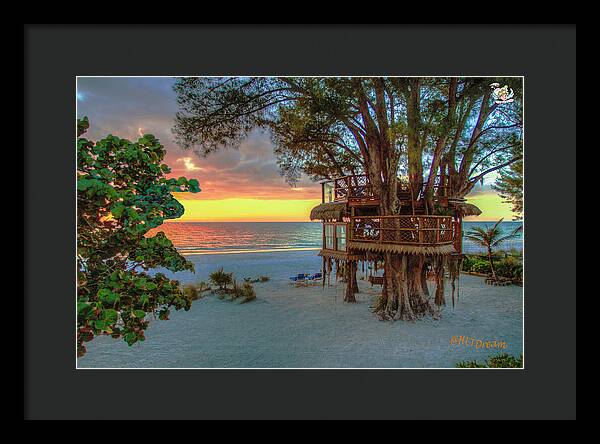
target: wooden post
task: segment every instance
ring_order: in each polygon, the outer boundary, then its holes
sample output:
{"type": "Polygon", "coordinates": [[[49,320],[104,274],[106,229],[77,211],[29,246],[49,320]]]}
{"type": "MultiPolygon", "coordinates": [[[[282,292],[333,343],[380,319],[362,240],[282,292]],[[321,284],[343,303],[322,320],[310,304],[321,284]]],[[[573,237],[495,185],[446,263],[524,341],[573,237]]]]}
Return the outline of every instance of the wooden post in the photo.
{"type": "Polygon", "coordinates": [[[354,226],[355,208],[351,206],[351,214],[350,221],[348,225],[347,234],[347,241],[353,239],[354,237],[354,226]]]}
{"type": "Polygon", "coordinates": [[[322,203],[325,203],[325,184],[324,182],[320,185],[322,185],[322,203]]]}
{"type": "Polygon", "coordinates": [[[418,234],[419,244],[422,245],[423,243],[423,230],[421,217],[417,217],[418,229],[418,234]]]}
{"type": "Polygon", "coordinates": [[[333,238],[334,242],[333,243],[333,247],[334,251],[336,251],[338,250],[337,233],[337,223],[336,223],[334,224],[333,225],[333,238]]]}
{"type": "Polygon", "coordinates": [[[455,240],[457,247],[458,253],[462,254],[462,220],[459,216],[456,223],[457,231],[456,235],[458,239],[458,241],[455,240]]]}

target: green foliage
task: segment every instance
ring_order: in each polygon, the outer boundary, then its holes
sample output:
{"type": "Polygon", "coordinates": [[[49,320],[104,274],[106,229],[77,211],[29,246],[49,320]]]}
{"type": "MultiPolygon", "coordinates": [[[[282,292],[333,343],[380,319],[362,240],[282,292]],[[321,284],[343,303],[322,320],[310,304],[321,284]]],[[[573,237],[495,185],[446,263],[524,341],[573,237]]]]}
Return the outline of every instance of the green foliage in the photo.
{"type": "Polygon", "coordinates": [[[219,290],[226,290],[228,286],[233,284],[233,273],[228,273],[224,272],[223,268],[221,268],[210,274],[209,278],[210,282],[219,287],[219,290]]]}
{"type": "Polygon", "coordinates": [[[459,368],[485,368],[488,366],[484,363],[479,363],[476,361],[461,361],[457,363],[456,362],[456,367],[459,368]]]}
{"type": "MultiPolygon", "coordinates": [[[[500,170],[499,176],[491,187],[496,190],[506,203],[510,203],[512,206],[512,210],[515,215],[515,219],[520,219],[523,215],[523,161],[522,159],[512,164],[508,168],[500,170]]],[[[517,145],[514,149],[516,154],[522,154],[522,145],[517,145]]]]}
{"type": "Polygon", "coordinates": [[[242,296],[242,287],[238,286],[237,282],[234,278],[233,280],[232,287],[230,291],[228,292],[230,296],[230,300],[234,300],[237,299],[242,296]]]}
{"type": "Polygon", "coordinates": [[[162,224],[164,220],[178,218],[185,212],[182,205],[172,196],[172,192],[199,192],[198,181],[184,178],[168,179],[164,176],[171,170],[162,162],[166,150],[153,135],[147,134],[133,142],[110,135],[96,143],[81,137],[89,127],[89,120],[85,117],[77,121],[77,205],[78,209],[77,230],[78,292],[77,301],[77,339],[78,355],[83,356],[86,351],[85,343],[100,335],[110,335],[115,338],[123,338],[129,345],[144,340],[144,332],[148,325],[147,314],[152,313],[162,320],[168,319],[171,308],[189,310],[192,299],[181,290],[177,281],[168,279],[161,272],[151,276],[144,271],[161,266],[171,271],[193,270],[193,265],[177,252],[170,240],[161,231],[153,237],[144,236],[149,230],[162,224]]]}
{"type": "Polygon", "coordinates": [[[522,280],[523,267],[522,262],[519,258],[511,256],[507,256],[495,264],[497,274],[502,277],[510,278],[516,280],[522,280]]]}
{"type": "Polygon", "coordinates": [[[504,353],[490,357],[482,363],[475,361],[461,361],[456,364],[456,368],[523,368],[523,356],[521,355],[517,358],[504,353]]]}
{"type": "MultiPolygon", "coordinates": [[[[522,229],[522,225],[518,227],[510,233],[505,233],[500,229],[500,225],[503,219],[500,219],[493,227],[489,228],[479,227],[475,227],[466,232],[464,238],[470,240],[476,244],[485,247],[488,253],[489,269],[495,279],[497,275],[493,259],[493,249],[508,240],[516,238],[522,229]]],[[[483,265],[474,264],[471,268],[471,271],[478,272],[483,269],[483,265]]]]}
{"type": "MultiPolygon", "coordinates": [[[[208,155],[223,146],[237,147],[255,129],[268,130],[272,137],[281,172],[292,185],[304,174],[316,180],[371,170],[373,180],[381,174],[409,174],[417,183],[429,174],[424,167],[439,146],[448,148],[442,153],[445,165],[460,165],[456,191],[471,189],[466,182],[475,183],[497,167],[506,166],[520,158],[512,148],[522,146],[522,80],[518,78],[493,78],[309,77],[216,77],[206,78],[189,77],[177,79],[174,85],[178,107],[174,130],[177,143],[185,149],[196,149],[202,155],[208,155]],[[515,101],[509,105],[496,105],[492,99],[490,85],[493,81],[507,86],[515,92],[515,101]],[[384,151],[389,163],[378,162],[377,172],[367,165],[384,151]]],[[[436,162],[440,170],[443,164],[436,162]]]]}
{"type": "MultiPolygon", "coordinates": [[[[505,254],[505,256],[494,261],[495,269],[498,276],[512,279],[516,281],[521,281],[523,270],[522,257],[518,254],[505,254]]],[[[462,271],[486,274],[491,272],[491,267],[489,261],[478,255],[469,255],[463,260],[462,267],[462,271]]]]}
{"type": "Polygon", "coordinates": [[[200,295],[196,286],[194,285],[189,284],[183,287],[183,294],[188,298],[191,300],[197,300],[200,296],[200,295]]]}
{"type": "Polygon", "coordinates": [[[477,260],[471,267],[470,271],[477,273],[483,273],[481,274],[490,273],[491,271],[491,267],[489,261],[485,261],[477,260]]]}
{"type": "Polygon", "coordinates": [[[472,268],[476,261],[476,258],[472,256],[467,256],[463,259],[462,264],[462,270],[467,272],[472,271],[472,268]]]}

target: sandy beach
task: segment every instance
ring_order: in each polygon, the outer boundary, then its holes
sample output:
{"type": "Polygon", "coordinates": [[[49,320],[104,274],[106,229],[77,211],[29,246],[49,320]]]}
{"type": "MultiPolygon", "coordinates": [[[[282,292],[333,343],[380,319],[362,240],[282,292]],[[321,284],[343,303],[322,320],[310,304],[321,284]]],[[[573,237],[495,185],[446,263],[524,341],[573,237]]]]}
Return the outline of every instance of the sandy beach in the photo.
{"type": "Polygon", "coordinates": [[[485,285],[481,277],[462,275],[460,281],[460,298],[453,309],[447,287],[447,303],[440,320],[426,319],[415,322],[380,322],[369,308],[380,287],[372,287],[365,281],[359,280],[360,293],[355,304],[343,303],[344,285],[296,287],[289,284],[289,276],[299,273],[320,271],[321,261],[315,250],[231,254],[202,254],[186,256],[195,264],[196,272],[170,274],[183,283],[191,283],[208,279],[209,273],[221,267],[234,274],[239,281],[246,277],[269,276],[271,281],[255,284],[257,300],[246,304],[221,300],[209,294],[194,303],[190,311],[173,311],[169,321],[152,321],[146,335],[146,341],[129,347],[122,340],[100,337],[89,343],[87,355],[78,360],[78,368],[383,368],[454,368],[457,361],[485,358],[500,351],[515,355],[523,351],[523,289],[517,286],[497,287],[485,285]],[[477,349],[473,346],[450,344],[452,337],[461,335],[485,341],[505,341],[505,350],[477,349]]]}

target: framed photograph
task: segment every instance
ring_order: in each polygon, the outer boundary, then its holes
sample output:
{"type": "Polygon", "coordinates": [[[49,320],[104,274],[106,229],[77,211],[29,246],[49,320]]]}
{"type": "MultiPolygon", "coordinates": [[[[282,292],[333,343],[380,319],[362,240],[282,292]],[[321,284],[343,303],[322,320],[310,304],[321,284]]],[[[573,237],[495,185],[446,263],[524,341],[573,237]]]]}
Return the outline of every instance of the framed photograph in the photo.
{"type": "Polygon", "coordinates": [[[574,418],[575,348],[556,350],[552,312],[568,323],[559,341],[574,337],[575,291],[568,290],[575,266],[552,259],[549,251],[574,254],[574,219],[552,224],[547,204],[561,203],[561,213],[574,215],[573,181],[549,182],[553,162],[564,177],[574,173],[575,27],[309,27],[93,27],[80,29],[26,26],[26,146],[28,163],[26,206],[28,212],[25,326],[26,417],[86,417],[268,419],[574,418]],[[83,411],[65,395],[60,409],[48,410],[55,389],[74,394],[87,381],[109,386],[114,381],[155,379],[157,370],[176,385],[165,393],[140,395],[149,402],[134,411],[101,410],[102,399],[83,411]],[[80,54],[51,74],[39,71],[48,56],[42,48],[51,41],[58,50],[51,56],[80,54]],[[372,50],[391,55],[396,42],[417,41],[401,58],[382,57],[379,63],[351,56],[372,50]],[[426,399],[436,392],[436,409],[399,407],[392,399],[426,399]],[[552,378],[555,401],[535,409],[530,406],[552,378]],[[512,57],[499,58],[485,41],[500,34],[512,57]],[[562,71],[560,103],[547,94],[557,74],[547,75],[548,66],[562,71]],[[61,127],[65,149],[53,149],[58,138],[39,144],[61,127]],[[199,393],[213,405],[185,410],[199,393]],[[369,412],[338,408],[366,402],[376,406],[369,412]],[[460,415],[443,407],[458,398],[465,402],[460,415]],[[118,44],[124,41],[140,43],[135,56],[118,44]],[[268,51],[247,51],[268,35],[268,51]],[[151,409],[169,399],[179,405],[174,410],[151,409]],[[318,386],[331,394],[314,406],[318,386]],[[66,378],[52,387],[44,383],[50,376],[66,378]],[[452,45],[467,34],[470,47],[452,45]],[[51,356],[52,365],[42,371],[38,363],[51,356]],[[48,104],[64,104],[61,118],[48,104]],[[480,53],[476,64],[465,53],[480,53]],[[111,63],[100,59],[110,49],[111,63]],[[281,400],[281,386],[291,395],[281,400]]]}

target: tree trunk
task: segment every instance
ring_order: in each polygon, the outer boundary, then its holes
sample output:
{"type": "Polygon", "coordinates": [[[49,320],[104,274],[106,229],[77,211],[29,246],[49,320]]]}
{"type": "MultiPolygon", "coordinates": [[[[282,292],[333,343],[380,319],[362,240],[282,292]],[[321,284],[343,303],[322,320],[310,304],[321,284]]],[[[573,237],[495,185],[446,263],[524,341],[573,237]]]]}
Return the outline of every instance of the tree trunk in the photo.
{"type": "Polygon", "coordinates": [[[411,255],[391,253],[384,253],[384,282],[382,290],[382,300],[376,310],[380,317],[385,320],[393,319],[414,320],[427,314],[437,315],[437,310],[433,307],[423,289],[422,277],[424,257],[419,255],[411,255]]]}
{"type": "Polygon", "coordinates": [[[497,280],[497,276],[495,270],[493,259],[492,252],[490,248],[488,248],[488,258],[490,265],[491,270],[493,279],[496,280],[497,280]]]}
{"type": "Polygon", "coordinates": [[[356,280],[356,269],[357,271],[356,261],[346,261],[346,271],[347,275],[346,290],[344,298],[344,302],[356,302],[355,293],[359,292],[356,280]]]}
{"type": "MultiPolygon", "coordinates": [[[[414,320],[427,314],[437,315],[437,311],[428,298],[428,291],[422,282],[425,262],[425,255],[392,253],[386,251],[383,255],[384,261],[384,282],[381,299],[375,310],[382,320],[395,319],[414,320]]],[[[380,215],[397,215],[399,211],[397,189],[396,184],[392,188],[383,186],[381,192],[380,215]]],[[[395,179],[386,182],[396,183],[395,179]]]]}
{"type": "Polygon", "coordinates": [[[358,263],[355,261],[353,261],[353,289],[355,294],[359,292],[357,275],[358,269],[358,263]]]}
{"type": "Polygon", "coordinates": [[[434,263],[436,280],[435,303],[437,306],[441,306],[446,305],[444,293],[445,278],[444,273],[444,266],[443,257],[438,257],[434,263]]]}
{"type": "Polygon", "coordinates": [[[428,262],[424,262],[421,273],[421,284],[422,290],[425,295],[429,296],[429,290],[427,282],[427,276],[428,262]]]}

